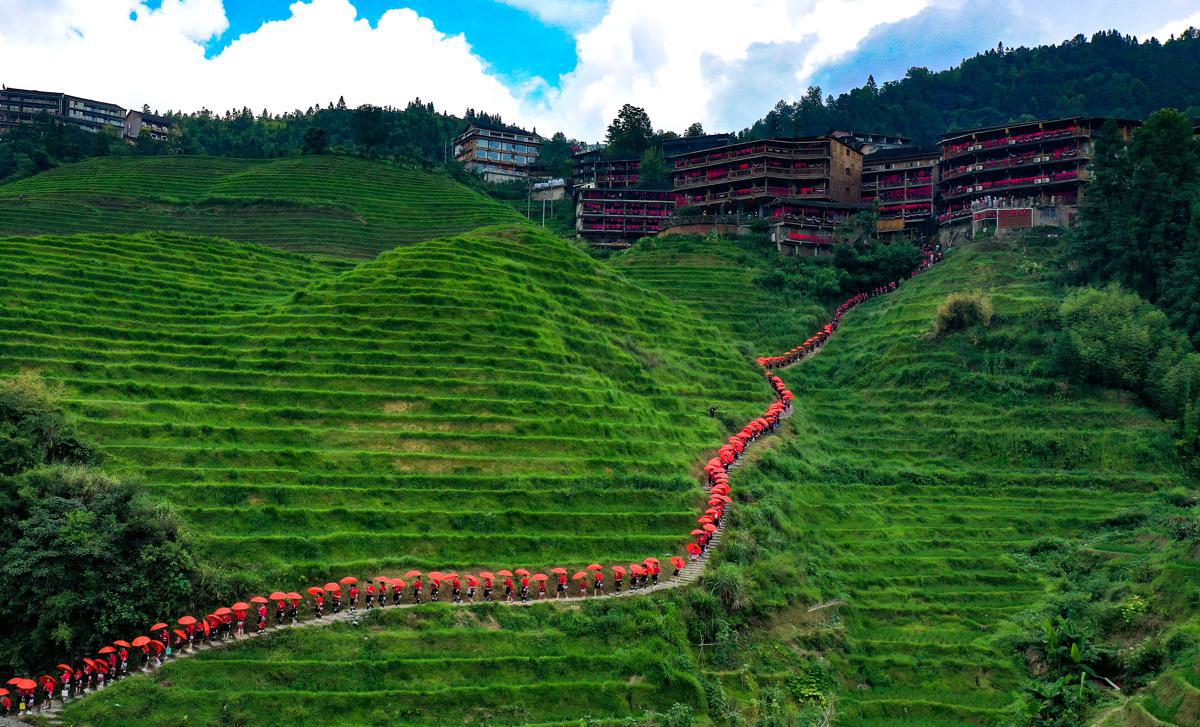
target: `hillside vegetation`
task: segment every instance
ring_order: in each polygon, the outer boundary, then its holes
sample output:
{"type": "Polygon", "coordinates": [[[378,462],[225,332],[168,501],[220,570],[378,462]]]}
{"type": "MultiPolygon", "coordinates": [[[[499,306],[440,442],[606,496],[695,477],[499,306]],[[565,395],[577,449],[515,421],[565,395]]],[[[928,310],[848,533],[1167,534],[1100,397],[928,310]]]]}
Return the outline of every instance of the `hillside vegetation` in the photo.
{"type": "Polygon", "coordinates": [[[447,176],[391,164],[340,156],[307,156],[268,160],[249,160],[213,157],[164,156],[160,157],[102,157],[64,166],[0,188],[0,235],[20,235],[168,231],[220,236],[286,250],[347,257],[371,257],[392,248],[491,225],[516,223],[523,218],[511,207],[474,192],[447,176]]]}
{"type": "Polygon", "coordinates": [[[399,567],[550,566],[560,561],[639,558],[673,549],[692,527],[698,493],[689,473],[719,438],[719,423],[707,415],[709,405],[746,416],[762,406],[766,384],[720,335],[664,299],[635,288],[559,238],[519,227],[490,229],[402,248],[343,272],[292,254],[217,239],[168,235],[11,238],[1,241],[0,372],[33,369],[68,388],[67,405],[84,433],[107,453],[109,469],[135,475],[179,513],[206,554],[254,586],[272,587],[305,579],[399,567]]]}

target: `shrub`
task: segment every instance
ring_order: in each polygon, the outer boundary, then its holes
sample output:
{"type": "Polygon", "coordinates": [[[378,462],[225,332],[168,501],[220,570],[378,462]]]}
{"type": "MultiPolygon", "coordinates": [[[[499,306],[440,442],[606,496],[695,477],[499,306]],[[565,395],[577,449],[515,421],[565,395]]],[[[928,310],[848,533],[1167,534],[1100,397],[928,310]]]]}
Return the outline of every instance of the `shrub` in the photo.
{"type": "Polygon", "coordinates": [[[994,308],[990,297],[979,291],[969,293],[951,293],[939,307],[936,315],[934,333],[935,337],[941,337],[979,325],[989,326],[994,316],[994,308]]]}

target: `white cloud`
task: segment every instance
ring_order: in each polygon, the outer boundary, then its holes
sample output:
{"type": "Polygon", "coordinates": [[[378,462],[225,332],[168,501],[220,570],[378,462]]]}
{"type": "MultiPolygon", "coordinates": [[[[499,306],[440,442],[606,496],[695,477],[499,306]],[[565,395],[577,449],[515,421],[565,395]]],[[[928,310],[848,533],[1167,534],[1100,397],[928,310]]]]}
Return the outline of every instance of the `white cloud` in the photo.
{"type": "Polygon", "coordinates": [[[1165,41],[1173,35],[1178,36],[1189,28],[1200,28],[1200,10],[1190,16],[1173,21],[1165,24],[1151,35],[1157,38],[1161,41],[1165,41]]]}
{"type": "Polygon", "coordinates": [[[229,26],[221,0],[164,0],[157,10],[133,0],[57,0],[30,8],[18,0],[0,0],[0,80],[12,86],[60,89],[139,108],[144,102],[160,110],[208,107],[215,110],[244,107],[285,111],[344,96],[349,104],[400,105],[417,96],[457,113],[470,106],[515,117],[520,105],[512,92],[490,72],[485,62],[474,53],[464,37],[443,35],[429,20],[408,9],[388,10],[373,27],[365,20],[356,20],[357,12],[349,0],[312,0],[292,3],[290,18],[271,22],[235,40],[216,57],[206,58],[203,42],[223,32],[229,26]]]}
{"type": "Polygon", "coordinates": [[[601,20],[609,0],[495,0],[501,3],[527,12],[547,24],[561,26],[572,30],[590,27],[601,20]]]}
{"type": "Polygon", "coordinates": [[[681,130],[695,120],[716,128],[740,128],[762,115],[777,99],[800,97],[815,69],[853,50],[874,27],[916,15],[929,0],[741,0],[735,4],[718,0],[613,0],[606,16],[597,26],[577,35],[578,66],[562,78],[559,91],[550,94],[536,112],[540,126],[562,128],[591,139],[602,135],[605,124],[625,102],[645,107],[658,128],[681,130]]]}

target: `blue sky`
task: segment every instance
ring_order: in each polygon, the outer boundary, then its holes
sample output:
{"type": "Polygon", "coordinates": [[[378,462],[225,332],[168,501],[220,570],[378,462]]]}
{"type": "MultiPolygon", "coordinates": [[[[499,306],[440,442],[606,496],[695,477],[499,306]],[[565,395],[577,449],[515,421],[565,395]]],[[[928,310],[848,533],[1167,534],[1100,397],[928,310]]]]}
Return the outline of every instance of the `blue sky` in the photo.
{"type": "Polygon", "coordinates": [[[914,64],[940,70],[1001,42],[1011,46],[1061,42],[1077,34],[1115,28],[1145,38],[1154,33],[1161,39],[1200,21],[1200,0],[691,0],[36,0],[0,0],[0,83],[14,86],[56,88],[137,108],[145,104],[158,111],[242,108],[284,112],[345,97],[347,104],[403,105],[416,96],[459,115],[468,107],[500,114],[508,121],[589,141],[600,138],[608,121],[625,102],[645,107],[658,128],[680,131],[698,120],[710,131],[744,129],[779,101],[798,99],[811,84],[835,94],[861,84],[872,73],[879,83],[900,77],[914,64]]]}

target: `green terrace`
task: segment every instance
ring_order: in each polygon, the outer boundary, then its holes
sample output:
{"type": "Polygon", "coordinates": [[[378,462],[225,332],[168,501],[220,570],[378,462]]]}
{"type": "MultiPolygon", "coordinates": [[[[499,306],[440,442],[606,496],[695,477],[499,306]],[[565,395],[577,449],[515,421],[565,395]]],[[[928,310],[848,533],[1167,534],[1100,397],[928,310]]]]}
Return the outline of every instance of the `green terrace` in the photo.
{"type": "MultiPolygon", "coordinates": [[[[973,246],[954,252],[940,267],[849,313],[841,330],[815,359],[782,374],[797,395],[794,432],[740,477],[739,489],[778,508],[779,525],[764,531],[756,506],[734,510],[733,552],[740,538],[777,539],[780,528],[792,539],[809,598],[831,604],[811,624],[783,629],[786,643],[805,654],[814,647],[832,662],[841,691],[836,703],[840,723],[860,725],[923,725],[1003,724],[1017,720],[1020,689],[1029,669],[1013,641],[1022,630],[1037,627],[1054,581],[1033,555],[1058,539],[1087,543],[1110,518],[1186,482],[1167,424],[1123,394],[1097,389],[1065,389],[1041,370],[1045,345],[1032,321],[1058,301],[1050,281],[1028,271],[1027,261],[1015,246],[973,246]],[[950,292],[977,290],[988,293],[996,305],[997,322],[984,333],[959,334],[937,342],[928,336],[938,306],[950,292]]],[[[1135,560],[1145,547],[1113,545],[1112,557],[1135,560]]]]}
{"type": "Polygon", "coordinates": [[[167,231],[221,236],[288,250],[342,257],[371,257],[392,248],[491,225],[516,223],[523,219],[514,208],[471,191],[446,176],[392,164],[335,156],[311,156],[266,160],[173,156],[95,158],[55,169],[0,188],[0,235],[19,235],[167,231]]]}
{"type": "Polygon", "coordinates": [[[578,561],[616,562],[678,552],[702,499],[693,474],[726,435],[708,407],[749,419],[771,396],[759,373],[714,328],[660,295],[639,289],[558,238],[523,227],[497,228],[402,247],[356,267],[227,240],[163,233],[6,238],[1,241],[0,371],[34,370],[62,385],[73,417],[91,440],[102,445],[110,469],[133,476],[179,515],[203,554],[233,570],[248,586],[274,588],[307,579],[409,567],[544,567],[578,561]]]}

